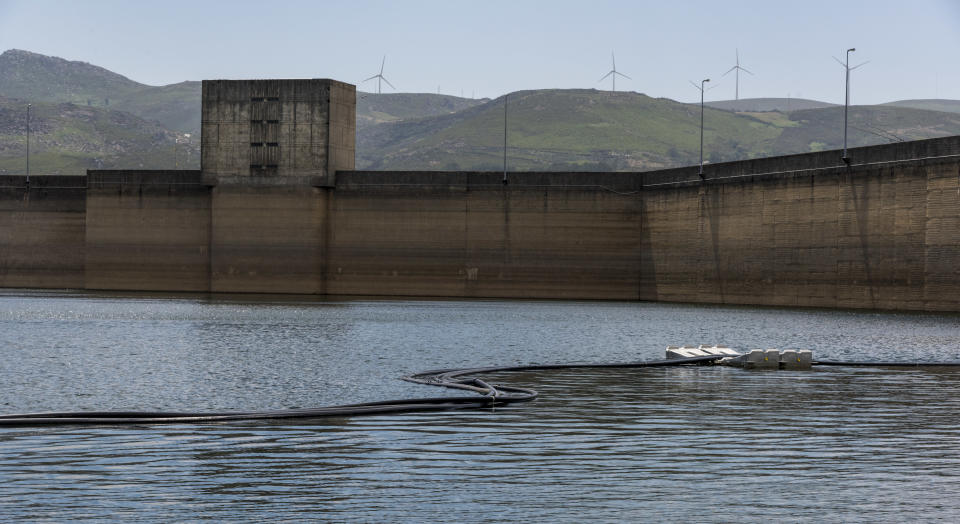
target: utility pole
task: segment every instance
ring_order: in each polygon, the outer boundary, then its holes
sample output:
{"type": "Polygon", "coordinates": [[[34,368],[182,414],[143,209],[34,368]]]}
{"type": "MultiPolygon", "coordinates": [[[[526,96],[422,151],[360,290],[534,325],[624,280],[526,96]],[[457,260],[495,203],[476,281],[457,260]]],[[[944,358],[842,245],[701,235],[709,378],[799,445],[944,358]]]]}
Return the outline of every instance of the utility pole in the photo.
{"type": "Polygon", "coordinates": [[[29,166],[30,152],[29,148],[30,144],[30,114],[31,104],[27,104],[27,123],[26,146],[26,183],[29,187],[30,177],[30,171],[29,166]]]}
{"type": "Polygon", "coordinates": [[[505,186],[508,182],[507,175],[507,116],[508,100],[508,96],[509,95],[505,94],[504,99],[504,137],[503,160],[503,177],[502,182],[505,186]]]}
{"type": "Polygon", "coordinates": [[[847,153],[848,119],[848,113],[850,92],[849,85],[850,74],[849,59],[849,54],[855,51],[855,48],[851,48],[846,51],[845,74],[845,95],[844,118],[844,143],[842,159],[844,162],[849,164],[849,159],[847,153]]]}
{"type": "Polygon", "coordinates": [[[832,58],[845,68],[845,93],[844,116],[844,143],[842,157],[842,161],[849,164],[850,160],[847,154],[848,139],[848,117],[850,93],[850,89],[849,85],[850,79],[850,72],[864,65],[869,62],[864,62],[856,66],[852,67],[849,66],[849,54],[857,50],[855,48],[851,48],[846,51],[846,62],[841,61],[835,57],[832,58]]]}
{"type": "Polygon", "coordinates": [[[699,88],[701,93],[701,111],[700,134],[700,152],[699,171],[698,173],[701,179],[703,179],[703,145],[704,123],[704,101],[705,83],[711,81],[709,79],[702,80],[699,88]]]}

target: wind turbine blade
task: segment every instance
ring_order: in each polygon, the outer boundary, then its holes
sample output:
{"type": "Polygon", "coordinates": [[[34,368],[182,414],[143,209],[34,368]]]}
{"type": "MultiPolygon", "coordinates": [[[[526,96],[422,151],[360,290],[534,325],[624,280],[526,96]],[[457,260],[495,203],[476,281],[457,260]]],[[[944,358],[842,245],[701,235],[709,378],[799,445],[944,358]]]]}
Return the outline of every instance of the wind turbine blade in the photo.
{"type": "Polygon", "coordinates": [[[696,89],[701,90],[701,86],[696,84],[695,82],[691,81],[689,81],[691,85],[693,85],[696,89]]]}
{"type": "Polygon", "coordinates": [[[614,71],[610,71],[612,72],[609,72],[600,79],[599,78],[598,82],[601,82],[608,77],[613,74],[614,74],[614,71]]]}
{"type": "Polygon", "coordinates": [[[739,66],[739,54],[738,49],[735,49],[736,55],[736,65],[739,66]]]}
{"type": "Polygon", "coordinates": [[[380,72],[380,75],[382,75],[384,69],[385,61],[385,56],[384,54],[382,61],[380,72]]]}
{"type": "Polygon", "coordinates": [[[374,75],[362,81],[365,82],[376,78],[381,75],[374,75]]]}
{"type": "Polygon", "coordinates": [[[720,76],[724,76],[729,73],[739,68],[739,66],[733,66],[726,72],[722,75],[720,76]]]}
{"type": "Polygon", "coordinates": [[[612,68],[615,72],[615,57],[614,52],[611,52],[612,64],[612,68]]]}
{"type": "Polygon", "coordinates": [[[381,77],[383,81],[389,85],[392,89],[396,90],[395,86],[392,85],[385,77],[381,77]]]}
{"type": "Polygon", "coordinates": [[[856,69],[860,67],[869,63],[871,61],[866,61],[856,66],[849,68],[852,70],[856,69]]]}
{"type": "Polygon", "coordinates": [[[615,74],[625,78],[633,80],[632,79],[632,78],[626,75],[619,72],[615,72],[615,74]]]}
{"type": "Polygon", "coordinates": [[[739,67],[739,69],[752,75],[754,75],[753,73],[746,69],[741,67],[739,67]]]}
{"type": "Polygon", "coordinates": [[[831,57],[838,63],[843,67],[847,68],[847,64],[835,57],[831,57]]]}

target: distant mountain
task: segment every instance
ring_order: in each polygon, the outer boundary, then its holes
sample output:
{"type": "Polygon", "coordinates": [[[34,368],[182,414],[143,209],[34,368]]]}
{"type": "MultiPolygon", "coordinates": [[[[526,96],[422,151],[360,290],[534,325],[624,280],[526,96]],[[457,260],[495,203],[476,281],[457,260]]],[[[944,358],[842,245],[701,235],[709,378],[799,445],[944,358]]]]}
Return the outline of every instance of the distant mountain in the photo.
{"type": "Polygon", "coordinates": [[[172,131],[199,134],[201,89],[200,82],[188,82],[158,87],[142,84],[103,68],[83,62],[71,61],[21,50],[8,50],[0,55],[0,96],[40,102],[64,102],[84,106],[126,111],[145,119],[155,120],[172,131]]]}
{"type": "Polygon", "coordinates": [[[26,51],[13,49],[0,54],[0,93],[7,97],[50,102],[69,102],[84,106],[89,99],[92,105],[102,106],[107,105],[106,98],[127,94],[148,87],[106,69],[83,62],[71,61],[26,51]]]}
{"type": "MultiPolygon", "coordinates": [[[[851,106],[849,113],[849,143],[851,147],[893,142],[915,140],[960,134],[960,114],[948,113],[885,105],[877,106],[851,106]]],[[[772,148],[779,154],[784,154],[842,148],[843,106],[829,108],[794,111],[787,115],[794,125],[786,126],[772,148]]]]}
{"type": "Polygon", "coordinates": [[[835,106],[835,104],[800,98],[753,98],[746,99],[705,102],[705,105],[719,109],[738,112],[766,112],[770,111],[787,112],[798,110],[825,108],[835,106]]]}
{"type": "MultiPolygon", "coordinates": [[[[639,170],[688,163],[699,153],[699,108],[663,98],[655,99],[639,93],[588,90],[534,90],[509,94],[508,123],[509,169],[639,170]]],[[[357,167],[378,169],[502,169],[503,141],[503,97],[450,115],[379,124],[359,137],[357,167]]],[[[709,130],[759,147],[775,139],[780,131],[776,124],[730,112],[708,109],[709,130]]]]}
{"type": "MultiPolygon", "coordinates": [[[[510,93],[508,117],[508,168],[525,170],[643,170],[695,163],[699,155],[699,104],[683,104],[669,99],[655,99],[636,93],[583,90],[540,90],[510,93]]],[[[503,102],[502,98],[452,114],[376,125],[359,134],[357,161],[359,169],[502,169],[503,148],[503,102]]],[[[789,111],[737,112],[708,108],[705,115],[705,156],[713,162],[831,149],[842,147],[842,106],[789,111]]],[[[960,134],[960,115],[892,106],[852,106],[850,113],[849,145],[855,146],[960,134]]]]}
{"type": "MultiPolygon", "coordinates": [[[[145,119],[156,120],[168,129],[183,133],[200,134],[201,83],[197,80],[162,86],[148,86],[95,65],[19,50],[9,50],[0,55],[0,96],[43,102],[64,102],[126,111],[145,119]]],[[[475,100],[443,95],[399,93],[379,94],[358,92],[357,105],[358,127],[384,122],[448,114],[485,102],[487,99],[475,100]]]]}
{"type": "MultiPolygon", "coordinates": [[[[87,168],[194,168],[198,166],[201,82],[186,82],[164,86],[147,86],[100,67],[12,49],[0,55],[0,173],[22,174],[24,165],[25,105],[33,102],[31,154],[32,173],[82,174],[87,168]],[[174,146],[181,133],[191,133],[188,143],[174,146]]],[[[508,129],[508,168],[518,170],[645,170],[697,163],[699,155],[700,106],[625,92],[546,89],[509,94],[508,129]]],[[[398,93],[378,94],[357,92],[357,167],[363,169],[443,169],[500,170],[503,162],[503,98],[474,100],[443,95],[398,93]]],[[[843,107],[811,100],[775,98],[709,102],[705,115],[705,158],[712,162],[839,148],[842,144],[843,107]]],[[[849,144],[855,146],[960,134],[960,100],[907,100],[876,106],[851,106],[849,144]]]]}
{"type": "Polygon", "coordinates": [[[357,92],[357,121],[358,129],[381,123],[449,114],[486,103],[490,99],[469,99],[452,96],[423,93],[396,93],[380,94],[361,92],[357,92]]]}
{"type": "Polygon", "coordinates": [[[960,113],[960,100],[936,99],[917,99],[913,100],[906,100],[891,102],[882,105],[890,105],[894,106],[945,112],[960,113]]]}

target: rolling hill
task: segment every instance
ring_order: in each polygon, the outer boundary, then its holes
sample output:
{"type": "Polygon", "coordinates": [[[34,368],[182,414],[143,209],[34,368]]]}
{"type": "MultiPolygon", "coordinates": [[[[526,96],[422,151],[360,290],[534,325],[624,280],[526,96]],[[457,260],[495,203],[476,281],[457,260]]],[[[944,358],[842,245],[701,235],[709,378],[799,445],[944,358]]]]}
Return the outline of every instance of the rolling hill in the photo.
{"type": "MultiPolygon", "coordinates": [[[[148,121],[126,112],[77,104],[32,102],[31,121],[31,172],[37,174],[83,174],[86,169],[109,168],[149,169],[199,167],[199,137],[193,138],[187,143],[175,144],[177,134],[152,121],[148,121]]],[[[0,97],[0,174],[23,174],[25,170],[26,101],[0,97]]]]}
{"type": "Polygon", "coordinates": [[[8,50],[0,55],[0,96],[38,102],[72,103],[76,105],[124,111],[144,119],[155,120],[171,131],[183,133],[199,134],[201,82],[188,82],[156,87],[139,83],[100,67],[83,62],[71,61],[20,50],[8,50]]]}
{"type": "Polygon", "coordinates": [[[451,114],[488,102],[490,99],[468,99],[451,96],[417,93],[396,93],[380,94],[361,92],[357,92],[357,125],[359,129],[364,129],[377,124],[396,121],[451,114]]]}
{"type": "MultiPolygon", "coordinates": [[[[508,165],[510,169],[643,170],[695,163],[699,156],[700,105],[685,104],[662,98],[656,99],[635,93],[582,90],[537,90],[509,94],[508,119],[508,165]]],[[[363,169],[502,169],[503,155],[503,98],[453,114],[376,125],[359,136],[357,163],[363,169]]],[[[705,110],[705,156],[712,162],[812,151],[842,147],[842,106],[787,111],[739,112],[710,108],[705,110]]],[[[960,118],[955,114],[892,106],[853,106],[850,113],[850,146],[855,146],[960,134],[960,118]]]]}
{"type": "Polygon", "coordinates": [[[944,112],[960,113],[960,100],[938,99],[917,99],[915,100],[906,100],[891,102],[882,105],[890,105],[900,107],[904,107],[944,112]]]}
{"type": "Polygon", "coordinates": [[[749,99],[714,101],[709,101],[704,104],[714,108],[737,112],[766,112],[770,111],[787,112],[797,110],[826,108],[835,106],[835,104],[800,98],[753,98],[749,99]]]}
{"type": "MultiPolygon", "coordinates": [[[[0,53],[0,173],[21,174],[24,164],[25,105],[34,103],[33,134],[31,152],[33,172],[81,174],[88,168],[198,168],[201,83],[192,81],[164,86],[147,86],[98,66],[17,50],[0,53]],[[192,134],[188,144],[173,145],[184,133],[192,134]]],[[[543,89],[508,94],[508,168],[518,170],[644,170],[696,163],[699,155],[700,106],[636,93],[573,89],[543,89]]],[[[445,169],[498,170],[503,168],[503,98],[475,100],[436,94],[397,93],[379,94],[357,92],[357,167],[361,169],[445,169]]],[[[708,103],[705,113],[705,158],[714,162],[842,147],[842,107],[805,99],[760,98],[708,103]]],[[[875,106],[852,106],[849,143],[855,146],[960,134],[960,100],[906,100],[875,106]]]]}

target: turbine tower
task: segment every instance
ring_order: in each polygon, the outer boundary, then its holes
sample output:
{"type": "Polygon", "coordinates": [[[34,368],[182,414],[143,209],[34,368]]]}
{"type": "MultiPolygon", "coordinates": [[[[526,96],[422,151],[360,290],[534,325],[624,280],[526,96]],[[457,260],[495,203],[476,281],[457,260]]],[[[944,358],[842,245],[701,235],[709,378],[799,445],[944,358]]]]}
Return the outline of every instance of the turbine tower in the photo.
{"type": "Polygon", "coordinates": [[[377,78],[378,84],[377,94],[381,94],[381,81],[386,83],[395,90],[397,89],[383,76],[383,72],[385,63],[385,54],[381,64],[380,72],[376,75],[370,77],[362,81],[366,82],[377,78]]]}
{"type": "Polygon", "coordinates": [[[753,73],[740,66],[739,59],[739,53],[737,48],[736,53],[736,65],[732,67],[727,72],[722,75],[724,76],[731,72],[736,71],[735,75],[736,79],[735,100],[739,100],[739,72],[743,71],[752,75],[753,73]]]}
{"type": "Polygon", "coordinates": [[[618,75],[628,79],[632,79],[630,77],[621,73],[616,70],[615,63],[615,57],[613,52],[611,52],[612,64],[612,70],[602,77],[598,82],[602,82],[604,80],[608,77],[611,77],[612,81],[612,91],[616,91],[615,86],[615,82],[617,74],[618,75]]]}

